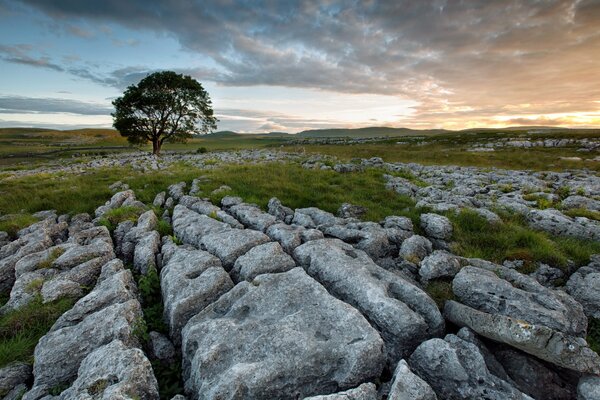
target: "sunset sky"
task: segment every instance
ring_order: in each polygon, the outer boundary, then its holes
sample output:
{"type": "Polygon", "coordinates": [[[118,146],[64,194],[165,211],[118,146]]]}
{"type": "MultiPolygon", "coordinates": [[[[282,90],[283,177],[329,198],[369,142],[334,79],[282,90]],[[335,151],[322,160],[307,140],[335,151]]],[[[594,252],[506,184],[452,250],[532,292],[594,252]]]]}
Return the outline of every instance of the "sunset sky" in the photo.
{"type": "Polygon", "coordinates": [[[120,95],[124,88],[156,70],[172,70],[194,76],[210,93],[221,130],[245,132],[283,131],[292,132],[315,128],[381,126],[453,129],[523,125],[556,125],[576,127],[600,127],[600,0],[542,1],[439,1],[203,1],[169,0],[162,1],[0,0],[0,126],[34,126],[58,128],[111,126],[111,100],[120,95]]]}

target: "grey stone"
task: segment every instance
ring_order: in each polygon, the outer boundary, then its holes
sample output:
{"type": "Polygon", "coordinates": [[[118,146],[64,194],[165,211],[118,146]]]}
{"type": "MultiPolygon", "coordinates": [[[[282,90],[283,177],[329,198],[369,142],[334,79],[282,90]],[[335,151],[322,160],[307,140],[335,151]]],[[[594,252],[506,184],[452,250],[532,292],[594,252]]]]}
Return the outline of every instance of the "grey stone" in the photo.
{"type": "Polygon", "coordinates": [[[15,387],[19,385],[27,382],[32,376],[32,367],[26,363],[18,362],[13,362],[0,369],[0,394],[5,393],[11,390],[15,387]]]}
{"type": "Polygon", "coordinates": [[[291,256],[284,252],[280,244],[276,242],[269,242],[255,247],[251,249],[246,253],[237,259],[230,273],[235,280],[244,280],[251,281],[258,275],[266,273],[272,273],[285,272],[294,268],[296,265],[291,256]]]}
{"type": "Polygon", "coordinates": [[[529,225],[535,229],[545,231],[557,236],[569,236],[589,240],[600,240],[600,223],[581,217],[572,218],[565,215],[561,212],[555,209],[545,209],[543,210],[532,210],[528,213],[527,218],[529,225]]]}
{"type": "Polygon", "coordinates": [[[179,201],[180,198],[185,195],[184,190],[187,184],[184,182],[179,182],[179,183],[171,185],[168,188],[168,192],[169,194],[174,200],[179,201]]]}
{"type": "Polygon", "coordinates": [[[166,199],[166,192],[163,191],[163,192],[158,193],[155,197],[153,202],[153,206],[158,207],[163,207],[164,204],[166,199]]]}
{"type": "Polygon", "coordinates": [[[326,290],[299,268],[284,273],[259,275],[253,282],[242,282],[190,320],[182,332],[183,341],[184,377],[186,391],[198,399],[237,398],[258,398],[281,399],[297,398],[349,389],[380,375],[383,364],[383,342],[377,333],[355,309],[329,295],[326,290]]]}
{"type": "Polygon", "coordinates": [[[221,204],[224,208],[228,208],[242,203],[243,201],[244,200],[239,197],[230,196],[226,196],[221,199],[221,204]]]}
{"type": "Polygon", "coordinates": [[[497,266],[492,270],[468,266],[461,269],[452,282],[453,291],[461,303],[487,313],[504,315],[536,325],[543,325],[555,330],[561,331],[574,336],[584,336],[587,328],[587,320],[580,304],[564,292],[545,288],[532,278],[505,267],[497,266]]]}
{"type": "Polygon", "coordinates": [[[468,327],[480,335],[493,340],[504,343],[549,362],[564,368],[570,369],[578,372],[596,374],[600,373],[600,356],[591,350],[583,338],[569,335],[542,325],[532,324],[522,320],[499,314],[492,314],[480,311],[453,301],[447,301],[444,308],[444,316],[451,322],[459,326],[464,326],[468,327]]]}
{"type": "Polygon", "coordinates": [[[452,237],[453,229],[452,225],[450,221],[447,217],[436,214],[429,213],[427,214],[421,214],[420,219],[420,224],[424,231],[427,236],[433,238],[446,241],[450,240],[452,237]]]}
{"type": "Polygon", "coordinates": [[[530,274],[529,275],[535,279],[544,286],[551,287],[555,286],[556,283],[561,281],[564,277],[564,272],[557,268],[550,267],[548,264],[540,263],[536,271],[530,274]]]}
{"type": "Polygon", "coordinates": [[[343,222],[342,220],[331,213],[320,209],[315,207],[311,207],[307,208],[300,208],[295,210],[293,222],[299,225],[303,225],[308,228],[314,228],[321,225],[330,225],[339,224],[343,222]],[[309,217],[310,220],[314,226],[307,226],[296,221],[297,217],[299,218],[298,214],[302,214],[309,217]]]}
{"type": "Polygon", "coordinates": [[[87,315],[84,320],[75,325],[53,330],[39,340],[34,353],[34,386],[43,386],[54,387],[68,382],[75,377],[81,361],[92,351],[116,339],[122,340],[128,345],[133,346],[137,345],[137,339],[134,334],[134,326],[142,317],[142,311],[138,300],[129,300],[129,301],[109,306],[95,313],[87,315]]]}
{"type": "Polygon", "coordinates": [[[363,217],[367,212],[369,210],[365,207],[348,203],[344,203],[338,208],[337,215],[342,218],[355,218],[359,219],[363,217]]]}
{"type": "Polygon", "coordinates": [[[161,242],[159,234],[157,231],[151,231],[142,236],[135,246],[133,261],[133,265],[134,269],[142,274],[146,274],[151,269],[157,269],[156,259],[156,255],[159,251],[161,242]]]}
{"type": "Polygon", "coordinates": [[[296,225],[288,225],[284,223],[279,223],[270,226],[266,233],[273,240],[278,241],[286,252],[291,254],[296,247],[307,241],[319,239],[324,237],[322,232],[315,229],[308,229],[302,226],[296,225]]]}
{"type": "Polygon", "coordinates": [[[566,289],[569,294],[582,305],[586,316],[594,318],[600,318],[600,268],[594,268],[590,266],[586,266],[581,268],[573,274],[572,274],[566,284],[566,289]]]}
{"type": "Polygon", "coordinates": [[[459,259],[455,256],[443,250],[436,250],[422,260],[419,270],[419,275],[422,282],[426,284],[429,280],[444,278],[453,278],[459,271],[461,267],[459,259]]]}
{"type": "Polygon", "coordinates": [[[156,215],[153,210],[149,210],[139,215],[136,226],[139,230],[144,231],[151,231],[156,229],[158,224],[158,219],[156,215]]]}
{"type": "Polygon", "coordinates": [[[23,383],[16,386],[6,394],[3,398],[3,400],[21,400],[23,399],[23,395],[27,392],[28,388],[26,384],[23,383]]]}
{"type": "Polygon", "coordinates": [[[229,225],[204,215],[199,214],[181,205],[177,205],[174,210],[173,215],[173,230],[176,237],[184,243],[193,245],[199,248],[201,239],[206,235],[211,234],[230,231],[232,229],[229,225]]]}
{"type": "Polygon", "coordinates": [[[433,249],[432,243],[426,238],[422,236],[418,235],[414,235],[403,241],[399,253],[400,256],[407,260],[416,264],[420,263],[427,256],[432,253],[433,249]]]}
{"type": "Polygon", "coordinates": [[[172,342],[164,335],[160,333],[152,330],[149,334],[149,343],[150,353],[149,355],[155,359],[170,363],[176,360],[176,351],[174,346],[172,342]]]}
{"type": "Polygon", "coordinates": [[[266,232],[269,226],[275,224],[277,220],[275,216],[264,212],[257,207],[249,204],[242,203],[230,207],[227,211],[245,226],[251,229],[263,232],[266,232]]]}
{"type": "Polygon", "coordinates": [[[135,193],[131,190],[126,190],[114,194],[108,202],[103,206],[98,207],[95,211],[95,217],[101,217],[107,212],[112,209],[118,208],[124,206],[134,205],[138,203],[136,203],[135,193]]]}
{"type": "Polygon", "coordinates": [[[577,400],[600,400],[600,377],[596,376],[585,376],[580,379],[577,389],[577,400]]]}
{"type": "Polygon", "coordinates": [[[164,306],[164,317],[170,328],[170,336],[176,344],[180,343],[180,332],[190,318],[199,312],[233,287],[233,283],[229,276],[221,266],[219,259],[202,250],[190,250],[172,245],[164,245],[162,249],[174,248],[172,254],[168,257],[168,261],[160,272],[161,284],[164,306]]]}
{"type": "Polygon", "coordinates": [[[395,216],[387,216],[383,222],[383,228],[396,228],[401,230],[413,232],[413,224],[411,219],[407,217],[395,216]]]}
{"type": "Polygon", "coordinates": [[[573,399],[576,388],[567,380],[563,378],[562,374],[550,368],[545,364],[539,360],[526,354],[511,348],[504,346],[498,350],[494,351],[494,356],[501,364],[513,383],[518,389],[536,399],[559,400],[566,400],[573,399]]]}
{"type": "Polygon", "coordinates": [[[232,268],[237,258],[244,254],[249,250],[254,247],[269,241],[269,237],[259,231],[248,229],[243,230],[237,229],[233,229],[229,231],[207,235],[202,238],[200,242],[201,247],[219,258],[223,264],[223,267],[228,271],[232,268]]]}
{"type": "Polygon", "coordinates": [[[351,223],[343,225],[335,225],[321,226],[320,228],[325,235],[337,238],[351,244],[356,248],[364,251],[375,260],[391,256],[398,248],[388,240],[388,231],[375,222],[359,222],[357,223],[351,223]]]}
{"type": "Polygon", "coordinates": [[[585,209],[595,211],[600,211],[600,201],[596,200],[584,196],[575,195],[565,198],[562,202],[562,207],[565,209],[585,209]]]}
{"type": "Polygon", "coordinates": [[[377,391],[375,385],[371,383],[365,383],[355,388],[333,394],[327,395],[320,395],[308,397],[304,398],[304,400],[378,400],[377,391]]]}
{"type": "Polygon", "coordinates": [[[380,333],[385,342],[386,359],[392,368],[403,357],[408,355],[419,343],[428,338],[442,333],[444,329],[444,321],[435,303],[425,292],[397,275],[377,266],[364,252],[336,239],[324,239],[308,242],[298,247],[294,252],[294,258],[310,275],[326,287],[331,294],[357,308],[372,324],[380,333]]]}
{"type": "Polygon", "coordinates": [[[434,338],[420,344],[410,357],[409,362],[411,369],[431,386],[440,399],[495,399],[499,400],[512,399],[532,399],[507,382],[490,373],[481,354],[475,345],[454,335],[448,335],[443,339],[434,338]]]}
{"type": "Polygon", "coordinates": [[[294,215],[294,211],[290,208],[282,205],[281,201],[275,197],[274,197],[269,200],[268,205],[268,212],[279,220],[288,223],[290,223],[294,215]]]}
{"type": "Polygon", "coordinates": [[[99,398],[100,399],[140,399],[159,400],[158,385],[150,363],[141,350],[136,348],[131,348],[118,339],[94,350],[82,361],[77,374],[77,378],[70,387],[59,395],[58,399],[62,400],[99,398]]]}
{"type": "Polygon", "coordinates": [[[387,400],[437,400],[437,396],[429,384],[411,371],[406,361],[402,359],[398,364],[395,371],[387,400]]]}

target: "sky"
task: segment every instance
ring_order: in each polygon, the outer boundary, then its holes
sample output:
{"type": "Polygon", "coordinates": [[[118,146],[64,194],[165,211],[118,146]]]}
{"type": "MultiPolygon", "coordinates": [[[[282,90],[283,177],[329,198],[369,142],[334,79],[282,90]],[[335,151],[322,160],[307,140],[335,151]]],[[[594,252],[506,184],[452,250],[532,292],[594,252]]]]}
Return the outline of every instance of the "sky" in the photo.
{"type": "Polygon", "coordinates": [[[234,130],[240,132],[299,131],[318,128],[379,126],[456,129],[524,125],[582,127],[600,127],[600,0],[542,0],[520,1],[501,0],[279,1],[108,0],[98,1],[62,0],[0,0],[0,127],[17,126],[60,128],[111,127],[112,101],[128,87],[154,71],[171,70],[191,76],[201,82],[210,95],[218,121],[218,130],[234,130]]]}

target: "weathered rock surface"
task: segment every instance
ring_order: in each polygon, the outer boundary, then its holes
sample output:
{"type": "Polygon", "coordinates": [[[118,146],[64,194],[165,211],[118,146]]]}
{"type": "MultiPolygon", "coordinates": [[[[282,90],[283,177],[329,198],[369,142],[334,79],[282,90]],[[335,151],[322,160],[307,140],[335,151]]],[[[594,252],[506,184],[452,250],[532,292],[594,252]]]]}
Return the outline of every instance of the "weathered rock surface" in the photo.
{"type": "Polygon", "coordinates": [[[450,240],[452,238],[453,228],[450,220],[446,217],[436,214],[429,213],[420,215],[420,224],[424,231],[427,236],[433,238],[446,241],[450,240]]]}
{"type": "Polygon", "coordinates": [[[261,274],[270,273],[286,272],[296,267],[295,263],[291,256],[284,252],[281,246],[278,242],[270,242],[255,247],[251,249],[246,253],[237,259],[230,273],[235,280],[244,280],[251,281],[257,276],[261,274]]]}
{"type": "Polygon", "coordinates": [[[399,255],[405,259],[411,262],[418,263],[430,254],[432,253],[433,249],[432,243],[426,238],[422,236],[418,235],[413,235],[402,242],[400,250],[399,255]]]}
{"type": "Polygon", "coordinates": [[[320,395],[308,397],[304,398],[304,400],[377,400],[377,391],[375,385],[371,383],[365,383],[353,389],[328,395],[320,395]]]}
{"type": "Polygon", "coordinates": [[[419,270],[419,275],[422,282],[426,284],[429,280],[444,278],[453,278],[459,271],[461,267],[460,260],[455,256],[443,250],[435,250],[434,252],[422,260],[419,270]]]}
{"type": "Polygon", "coordinates": [[[14,388],[18,386],[27,382],[31,378],[32,374],[32,370],[31,366],[25,363],[18,362],[14,362],[0,369],[0,395],[1,395],[10,391],[14,388]]]}
{"type": "Polygon", "coordinates": [[[245,226],[248,228],[262,232],[266,232],[268,227],[276,223],[276,217],[268,213],[264,212],[256,206],[243,203],[230,207],[227,211],[245,226]]]}
{"type": "Polygon", "coordinates": [[[228,271],[232,268],[236,260],[252,248],[269,241],[269,237],[263,233],[252,229],[234,229],[229,231],[205,235],[200,241],[200,247],[206,250],[220,259],[224,268],[228,271]]]}
{"type": "Polygon", "coordinates": [[[577,389],[577,400],[596,400],[600,399],[600,377],[594,376],[585,376],[580,379],[577,389]]]}
{"type": "Polygon", "coordinates": [[[172,243],[163,245],[163,251],[168,252],[169,256],[164,258],[166,263],[160,272],[161,288],[163,298],[165,319],[169,326],[171,337],[176,344],[180,344],[180,332],[188,320],[229,290],[234,286],[227,272],[222,268],[220,260],[203,250],[191,250],[176,246],[172,243]]]}
{"type": "Polygon", "coordinates": [[[522,320],[499,314],[492,314],[480,311],[453,301],[447,301],[444,308],[444,316],[455,325],[468,327],[480,335],[509,345],[544,360],[562,367],[583,373],[600,374],[600,356],[591,350],[583,338],[566,334],[543,325],[534,325],[522,320]]]}
{"type": "Polygon", "coordinates": [[[387,399],[390,400],[437,400],[437,396],[429,384],[411,371],[406,361],[402,359],[398,364],[394,373],[393,379],[387,399]]]}
{"type": "Polygon", "coordinates": [[[242,282],[190,320],[182,332],[182,345],[186,391],[201,399],[265,398],[274,399],[296,398],[348,389],[380,375],[383,364],[383,342],[377,333],[355,309],[329,295],[325,289],[299,268],[284,273],[259,275],[252,283],[242,282]]]}
{"type": "Polygon", "coordinates": [[[232,229],[229,225],[207,216],[199,214],[182,205],[178,205],[174,207],[173,218],[173,230],[176,237],[184,243],[193,245],[198,248],[201,246],[200,241],[205,235],[230,231],[232,229]]]}
{"type": "Polygon", "coordinates": [[[158,384],[149,361],[140,349],[130,347],[119,340],[114,340],[90,353],[81,363],[78,370],[77,378],[70,387],[58,396],[59,400],[82,399],[145,399],[152,400],[159,399],[158,384]]]}
{"type": "Polygon", "coordinates": [[[294,252],[294,258],[310,275],[326,287],[330,293],[358,309],[381,334],[385,342],[387,362],[393,367],[402,358],[408,355],[422,341],[434,336],[442,334],[444,327],[444,321],[435,303],[425,292],[398,276],[378,266],[363,252],[354,248],[350,245],[336,239],[323,239],[309,242],[297,248],[294,252]]]}
{"type": "Polygon", "coordinates": [[[488,369],[483,356],[477,346],[455,335],[449,334],[444,339],[434,338],[420,344],[410,357],[409,361],[411,369],[431,386],[440,399],[495,399],[499,400],[510,399],[531,399],[509,383],[492,374],[488,369]]]}
{"type": "Polygon", "coordinates": [[[530,210],[527,216],[529,223],[533,228],[545,231],[557,236],[570,236],[585,239],[600,240],[600,223],[583,217],[578,217],[572,218],[565,215],[561,212],[555,209],[546,209],[544,210],[530,210]]]}
{"type": "Polygon", "coordinates": [[[589,317],[600,318],[600,261],[597,256],[588,266],[582,267],[573,274],[566,283],[566,289],[569,294],[582,305],[585,313],[589,317]]]}
{"type": "Polygon", "coordinates": [[[580,304],[564,292],[550,289],[541,285],[532,278],[502,266],[493,266],[488,270],[481,268],[467,266],[461,269],[454,279],[452,285],[454,293],[461,303],[483,312],[502,315],[525,321],[530,324],[543,325],[573,336],[584,336],[587,328],[587,320],[580,304]]]}
{"type": "Polygon", "coordinates": [[[284,223],[279,223],[272,225],[268,228],[266,233],[271,239],[279,242],[284,250],[288,253],[291,254],[295,248],[299,246],[303,243],[312,240],[320,239],[324,237],[323,233],[321,231],[314,229],[308,229],[302,226],[296,225],[288,225],[284,223]]]}

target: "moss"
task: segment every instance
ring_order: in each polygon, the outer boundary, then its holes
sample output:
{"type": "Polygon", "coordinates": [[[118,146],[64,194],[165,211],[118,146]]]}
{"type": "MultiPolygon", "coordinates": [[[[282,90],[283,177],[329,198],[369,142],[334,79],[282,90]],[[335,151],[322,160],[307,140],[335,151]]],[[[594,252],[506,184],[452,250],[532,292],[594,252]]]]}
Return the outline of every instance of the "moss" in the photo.
{"type": "Polygon", "coordinates": [[[572,209],[564,211],[564,214],[569,216],[572,217],[584,217],[593,220],[600,221],[600,213],[599,211],[587,210],[589,209],[575,208],[577,209],[572,209]]]}
{"type": "Polygon", "coordinates": [[[16,238],[17,232],[22,229],[34,223],[40,221],[34,217],[30,214],[10,214],[12,215],[7,215],[0,218],[0,231],[6,231],[12,239],[16,238]]]}
{"type": "Polygon", "coordinates": [[[158,221],[157,230],[161,238],[165,236],[171,236],[173,233],[172,226],[166,221],[162,219],[158,221]]]}
{"type": "Polygon", "coordinates": [[[34,294],[40,292],[44,283],[44,279],[40,278],[36,278],[30,282],[26,285],[25,290],[27,293],[34,294]]]}
{"type": "Polygon", "coordinates": [[[136,222],[138,218],[144,211],[143,209],[137,207],[127,206],[123,206],[108,211],[99,219],[99,224],[107,227],[111,232],[115,230],[119,223],[129,220],[130,221],[136,222]]]}

